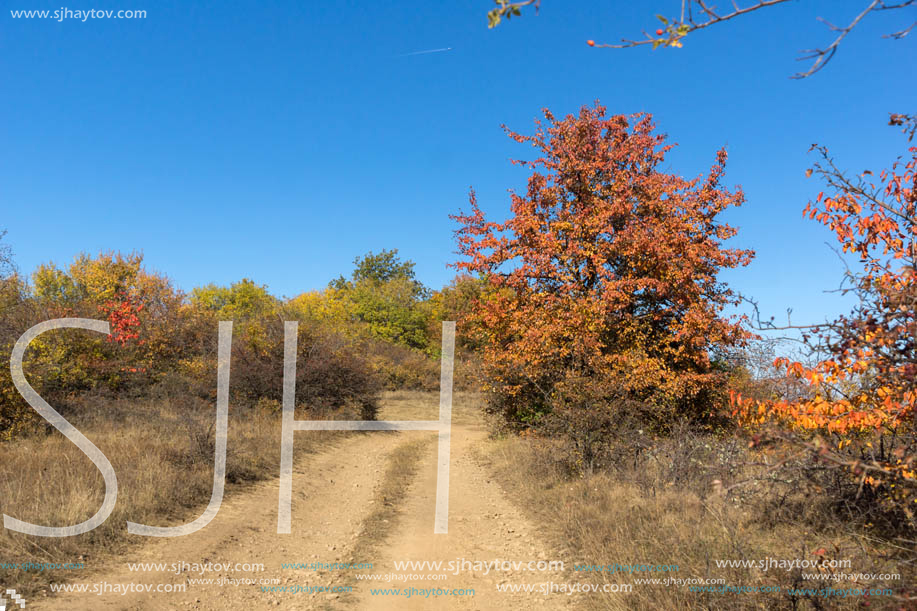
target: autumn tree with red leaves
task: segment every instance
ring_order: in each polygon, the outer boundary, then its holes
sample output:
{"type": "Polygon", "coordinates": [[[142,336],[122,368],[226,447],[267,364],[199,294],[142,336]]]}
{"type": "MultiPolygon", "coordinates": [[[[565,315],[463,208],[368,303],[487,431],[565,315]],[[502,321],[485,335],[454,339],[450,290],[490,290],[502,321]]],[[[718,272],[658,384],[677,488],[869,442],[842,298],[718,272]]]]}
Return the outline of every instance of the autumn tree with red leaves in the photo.
{"type": "Polygon", "coordinates": [[[461,260],[454,267],[487,279],[488,286],[464,322],[480,343],[493,410],[502,413],[509,422],[536,425],[561,416],[561,428],[583,431],[582,459],[587,461],[620,407],[631,404],[662,428],[677,414],[698,418],[709,416],[724,375],[714,364],[717,348],[741,343],[746,336],[739,322],[725,318],[722,311],[737,298],[717,277],[720,270],[749,264],[753,251],[722,247],[737,229],[716,220],[721,211],[744,202],[742,192],[721,187],[727,153],[720,149],[708,176],[690,180],[658,170],[670,148],[647,114],[607,116],[605,107],[597,104],[560,120],[545,109],[545,122],[538,121],[534,135],[524,136],[504,128],[515,141],[533,146],[541,156],[534,160],[512,162],[532,170],[525,194],[512,194],[512,216],[504,222],[487,221],[471,191],[471,212],[451,217],[462,225],[456,232],[461,260]]]}
{"type": "MultiPolygon", "coordinates": [[[[803,214],[831,229],[843,253],[854,256],[842,291],[857,296],[858,304],[850,314],[807,330],[805,337],[813,352],[828,356],[810,367],[785,359],[776,359],[788,376],[804,381],[811,392],[800,398],[759,401],[733,396],[734,413],[745,425],[781,435],[795,445],[808,445],[822,463],[845,467],[858,485],[857,497],[863,496],[864,489],[888,508],[901,512],[912,526],[917,526],[917,189],[917,147],[911,146],[903,157],[875,176],[870,170],[854,178],[839,169],[824,147],[816,147],[822,159],[813,169],[829,186],[807,205],[803,214]]],[[[905,132],[913,133],[914,119],[893,114],[891,125],[905,125],[905,132]]]]}

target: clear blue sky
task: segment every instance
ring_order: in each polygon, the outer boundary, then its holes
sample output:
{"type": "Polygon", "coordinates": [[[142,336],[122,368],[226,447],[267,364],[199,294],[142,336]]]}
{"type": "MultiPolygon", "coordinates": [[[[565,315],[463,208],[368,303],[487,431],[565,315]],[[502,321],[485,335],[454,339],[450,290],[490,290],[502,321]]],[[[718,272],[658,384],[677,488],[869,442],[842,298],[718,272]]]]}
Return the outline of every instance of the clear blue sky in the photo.
{"type": "Polygon", "coordinates": [[[800,49],[827,44],[830,34],[817,15],[844,24],[864,6],[864,0],[800,0],[691,35],[682,50],[602,50],[586,47],[585,40],[609,41],[658,27],[653,13],[675,14],[678,1],[544,0],[538,17],[531,12],[494,30],[486,29],[487,0],[455,2],[178,2],[158,0],[89,1],[69,9],[146,9],[146,20],[15,20],[9,9],[60,9],[60,1],[2,0],[0,32],[0,224],[23,272],[49,260],[64,266],[80,251],[141,250],[149,267],[168,274],[181,289],[251,277],[278,295],[293,296],[349,271],[354,256],[391,247],[416,262],[420,280],[437,289],[454,275],[445,265],[455,259],[450,214],[466,206],[468,186],[475,186],[485,211],[499,219],[508,211],[507,189],[523,187],[526,175],[507,161],[531,152],[502,135],[500,123],[527,132],[543,106],[563,115],[598,98],[614,112],[649,111],[678,147],[669,157],[670,170],[691,176],[708,169],[718,146],[729,147],[728,183],[744,186],[748,204],[727,217],[742,228],[735,244],[758,250],[752,266],[724,276],[736,288],[759,299],[767,312],[778,314],[793,306],[796,319],[816,321],[839,310],[836,297],[822,293],[837,286],[842,269],[821,226],[801,218],[801,209],[821,185],[804,175],[811,143],[826,143],[847,168],[883,167],[905,148],[898,131],[885,125],[888,111],[915,112],[915,40],[891,41],[880,38],[917,12],[872,16],[850,35],[826,70],[802,82],[787,78],[803,65],[793,60],[800,49]],[[446,47],[452,51],[403,57],[405,53],[446,47]]]}

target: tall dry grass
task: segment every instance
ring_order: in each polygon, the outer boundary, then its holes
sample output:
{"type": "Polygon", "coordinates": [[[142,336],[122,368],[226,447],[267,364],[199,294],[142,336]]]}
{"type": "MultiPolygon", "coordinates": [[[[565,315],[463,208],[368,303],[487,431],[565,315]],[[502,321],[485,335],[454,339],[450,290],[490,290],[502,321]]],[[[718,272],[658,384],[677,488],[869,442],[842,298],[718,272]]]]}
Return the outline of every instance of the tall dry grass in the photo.
{"type": "MultiPolygon", "coordinates": [[[[917,581],[914,546],[907,543],[885,540],[861,529],[854,529],[832,510],[828,498],[794,496],[792,488],[759,486],[741,494],[723,495],[712,482],[723,470],[747,461],[746,450],[724,440],[680,437],[657,446],[653,455],[635,451],[629,460],[618,460],[616,468],[574,477],[559,464],[549,443],[508,436],[497,440],[482,454],[503,486],[542,528],[568,560],[565,579],[598,583],[632,583],[633,576],[572,571],[573,563],[600,565],[614,564],[678,565],[680,571],[666,574],[643,573],[635,576],[718,579],[731,586],[781,586],[781,593],[697,593],[683,586],[635,585],[630,594],[591,594],[580,597],[577,608],[652,611],[663,609],[908,609],[910,604],[891,597],[811,597],[787,595],[786,588],[836,588],[888,587],[900,596],[917,581]],[[824,549],[824,558],[851,559],[851,567],[827,572],[868,573],[900,573],[900,580],[865,583],[804,582],[801,570],[718,568],[715,560],[818,559],[812,552],[824,549]],[[780,488],[784,499],[771,494],[780,488]]],[[[734,480],[745,474],[733,473],[734,480]]]]}
{"type": "MultiPolygon", "coordinates": [[[[179,524],[194,518],[210,500],[213,477],[215,409],[171,399],[109,400],[99,397],[83,399],[68,419],[107,455],[116,472],[119,486],[117,505],[105,523],[84,535],[59,538],[43,538],[24,535],[4,529],[0,533],[0,563],[85,563],[89,569],[96,559],[123,551],[147,539],[127,533],[126,520],[151,525],[179,524]]],[[[76,524],[96,513],[105,492],[101,474],[83,453],[57,432],[38,434],[0,445],[0,512],[38,525],[61,526],[76,524]]],[[[228,496],[255,480],[276,476],[279,472],[280,419],[272,403],[253,408],[229,409],[226,480],[228,496]]],[[[80,570],[31,571],[0,569],[0,583],[27,595],[37,594],[50,582],[80,577],[80,570]]],[[[321,441],[305,438],[297,441],[296,455],[313,450],[337,435],[323,435],[321,441]]]]}

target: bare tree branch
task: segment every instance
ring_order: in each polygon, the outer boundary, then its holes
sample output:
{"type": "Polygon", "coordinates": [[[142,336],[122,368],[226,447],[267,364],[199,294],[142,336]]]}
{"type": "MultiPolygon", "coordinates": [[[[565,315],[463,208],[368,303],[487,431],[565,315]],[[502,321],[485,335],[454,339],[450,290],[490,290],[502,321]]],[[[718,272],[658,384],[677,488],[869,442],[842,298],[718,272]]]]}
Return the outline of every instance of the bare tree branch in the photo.
{"type": "Polygon", "coordinates": [[[882,4],[882,0],[872,0],[868,6],[858,15],[854,19],[849,25],[844,28],[840,28],[820,18],[819,19],[828,25],[831,30],[839,32],[839,34],[831,44],[824,49],[814,49],[803,51],[804,55],[798,58],[799,61],[811,59],[815,60],[809,69],[805,72],[798,73],[792,77],[798,79],[807,77],[815,73],[827,64],[834,55],[838,47],[843,40],[856,26],[863,18],[882,4]]]}
{"type": "Polygon", "coordinates": [[[883,34],[883,38],[887,38],[897,40],[899,40],[907,36],[914,27],[917,26],[917,21],[916,21],[906,28],[896,32],[884,35],[883,34]]]}
{"type": "Polygon", "coordinates": [[[763,8],[787,2],[790,0],[760,0],[756,4],[745,7],[740,7],[733,1],[733,12],[726,14],[720,15],[707,5],[704,0],[689,0],[688,5],[689,11],[687,20],[684,16],[684,2],[680,20],[670,23],[666,22],[665,36],[661,35],[654,37],[644,32],[646,40],[637,40],[623,39],[621,44],[595,44],[590,46],[605,48],[627,48],[644,45],[651,45],[655,48],[659,46],[681,46],[679,40],[690,33],[734,18],[763,8]],[[708,19],[704,21],[695,21],[690,8],[695,2],[703,13],[708,19]]]}
{"type": "MultiPolygon", "coordinates": [[[[713,5],[709,4],[710,0],[682,0],[680,17],[671,21],[663,16],[658,16],[665,26],[656,30],[654,35],[644,31],[644,39],[622,39],[620,43],[599,43],[589,40],[588,44],[593,47],[618,49],[649,45],[653,47],[681,47],[683,38],[693,32],[766,8],[785,3],[790,0],[759,0],[746,6],[740,6],[736,0],[730,0],[732,7],[730,12],[722,12],[713,5]]],[[[843,40],[872,12],[901,9],[915,5],[917,0],[903,0],[890,4],[883,0],[869,0],[864,9],[846,26],[837,26],[820,17],[818,19],[827,25],[829,30],[836,33],[834,40],[826,47],[804,50],[798,60],[813,60],[809,68],[792,76],[795,80],[805,78],[819,71],[832,59],[843,40]]],[[[506,0],[495,0],[499,7],[488,12],[489,27],[493,27],[500,23],[502,17],[508,18],[514,15],[520,15],[520,8],[534,4],[537,10],[541,0],[521,0],[517,2],[506,0]]],[[[899,41],[906,36],[917,24],[917,21],[902,29],[882,37],[899,41]]]]}

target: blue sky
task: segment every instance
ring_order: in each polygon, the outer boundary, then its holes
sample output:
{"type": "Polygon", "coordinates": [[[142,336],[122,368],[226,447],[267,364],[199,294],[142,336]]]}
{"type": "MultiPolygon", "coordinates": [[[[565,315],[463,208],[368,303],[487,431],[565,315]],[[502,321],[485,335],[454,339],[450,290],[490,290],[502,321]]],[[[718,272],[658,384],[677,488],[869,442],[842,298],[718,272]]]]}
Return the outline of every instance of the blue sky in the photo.
{"type": "Polygon", "coordinates": [[[797,322],[818,321],[843,309],[833,294],[843,270],[822,227],[801,217],[802,207],[822,187],[803,173],[814,159],[805,153],[813,142],[826,144],[846,168],[882,168],[905,149],[902,135],[886,125],[888,111],[912,112],[915,92],[915,40],[889,41],[880,36],[915,18],[916,10],[872,16],[856,29],[824,71],[806,80],[791,80],[799,50],[826,44],[831,34],[815,17],[846,24],[865,4],[863,0],[795,1],[690,36],[681,50],[603,50],[586,47],[585,39],[607,42],[658,27],[653,13],[675,14],[677,0],[568,2],[543,0],[542,9],[488,31],[485,16],[489,2],[184,2],[137,0],[83,3],[70,9],[145,9],[144,20],[13,20],[9,10],[62,8],[60,1],[2,0],[0,32],[0,224],[23,272],[49,260],[64,265],[81,251],[142,250],[150,268],[166,273],[182,289],[250,277],[286,297],[321,286],[350,268],[354,256],[390,247],[416,262],[420,280],[437,289],[455,275],[445,264],[455,259],[451,214],[466,206],[468,186],[475,186],[484,211],[501,220],[510,205],[506,189],[523,187],[526,175],[507,161],[532,152],[502,135],[501,123],[527,133],[543,106],[563,115],[597,99],[617,113],[649,111],[677,146],[668,159],[669,170],[691,176],[707,170],[721,145],[730,152],[726,183],[744,187],[748,203],[725,218],[742,229],[734,245],[756,249],[758,257],[750,267],[723,275],[735,288],[758,299],[766,312],[780,315],[791,306],[797,322]],[[452,51],[408,56],[403,54],[445,46],[452,51]]]}

